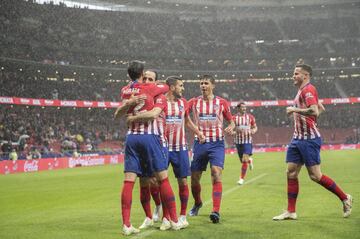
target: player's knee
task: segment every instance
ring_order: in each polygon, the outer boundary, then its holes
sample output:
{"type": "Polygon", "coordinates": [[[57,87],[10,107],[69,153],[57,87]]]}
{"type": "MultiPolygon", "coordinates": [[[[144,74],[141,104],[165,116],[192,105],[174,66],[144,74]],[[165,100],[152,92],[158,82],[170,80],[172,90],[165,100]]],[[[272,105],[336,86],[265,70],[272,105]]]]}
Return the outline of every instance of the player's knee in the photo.
{"type": "Polygon", "coordinates": [[[192,174],[191,177],[191,183],[192,185],[199,184],[201,175],[196,174],[192,174]]]}
{"type": "Polygon", "coordinates": [[[214,181],[220,181],[221,179],[221,170],[216,169],[212,169],[211,171],[211,175],[214,181]]]}
{"type": "Polygon", "coordinates": [[[289,170],[288,168],[287,173],[287,178],[292,179],[296,179],[298,175],[297,171],[295,170],[289,170]]]}
{"type": "Polygon", "coordinates": [[[185,178],[178,178],[178,185],[181,186],[186,186],[187,184],[187,179],[185,178]]]}
{"type": "Polygon", "coordinates": [[[315,182],[319,182],[321,178],[322,177],[316,174],[309,174],[310,179],[315,182]]]}

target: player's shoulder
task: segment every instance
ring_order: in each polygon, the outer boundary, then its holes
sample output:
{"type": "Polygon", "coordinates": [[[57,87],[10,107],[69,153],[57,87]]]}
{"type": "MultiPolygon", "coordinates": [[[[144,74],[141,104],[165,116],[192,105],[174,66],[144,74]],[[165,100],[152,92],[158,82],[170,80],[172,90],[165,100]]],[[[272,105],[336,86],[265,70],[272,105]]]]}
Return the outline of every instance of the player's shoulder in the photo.
{"type": "Polygon", "coordinates": [[[254,121],[256,121],[255,116],[253,114],[249,114],[249,118],[254,121]]]}
{"type": "Polygon", "coordinates": [[[315,86],[313,84],[309,83],[303,87],[302,92],[315,92],[317,91],[315,86]]]}
{"type": "Polygon", "coordinates": [[[121,89],[121,92],[123,92],[131,87],[130,86],[129,84],[125,86],[124,85],[121,89]]]}
{"type": "Polygon", "coordinates": [[[220,102],[229,102],[227,100],[219,96],[215,96],[215,100],[216,99],[220,100],[220,102]]]}
{"type": "Polygon", "coordinates": [[[124,86],[121,90],[121,97],[123,98],[127,98],[131,96],[132,94],[136,94],[139,93],[139,89],[137,88],[132,87],[132,85],[126,85],[128,86],[124,86]]]}
{"type": "Polygon", "coordinates": [[[310,84],[308,84],[302,89],[301,93],[302,97],[307,99],[308,98],[317,97],[317,91],[315,87],[314,85],[313,87],[313,85],[309,83],[310,84]]]}
{"type": "Polygon", "coordinates": [[[161,94],[155,97],[155,99],[156,102],[161,102],[162,103],[167,102],[167,99],[165,95],[163,94],[161,94]]]}
{"type": "Polygon", "coordinates": [[[183,97],[181,97],[178,101],[183,103],[186,104],[189,102],[183,97]]]}
{"type": "Polygon", "coordinates": [[[164,94],[159,94],[161,95],[157,95],[155,98],[156,101],[158,99],[165,102],[167,102],[167,98],[166,97],[164,94]]]}
{"type": "Polygon", "coordinates": [[[202,99],[202,96],[199,96],[191,98],[188,102],[189,104],[192,103],[196,102],[197,101],[202,99]]]}

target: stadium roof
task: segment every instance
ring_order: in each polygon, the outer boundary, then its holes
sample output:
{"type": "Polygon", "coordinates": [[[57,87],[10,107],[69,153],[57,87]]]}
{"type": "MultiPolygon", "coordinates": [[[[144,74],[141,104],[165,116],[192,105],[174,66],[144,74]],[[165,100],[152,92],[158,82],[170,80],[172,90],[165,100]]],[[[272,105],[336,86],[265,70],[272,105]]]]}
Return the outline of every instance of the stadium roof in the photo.
{"type": "Polygon", "coordinates": [[[232,8],[241,7],[275,7],[300,6],[323,5],[325,6],[335,4],[358,3],[358,0],[340,0],[342,1],[334,0],[34,0],[35,2],[42,3],[51,3],[56,4],[63,3],[68,6],[71,7],[77,6],[82,8],[84,7],[92,9],[119,11],[133,11],[137,9],[145,9],[160,10],[167,7],[183,7],[191,9],[191,7],[209,8],[214,7],[234,7],[232,8]]]}

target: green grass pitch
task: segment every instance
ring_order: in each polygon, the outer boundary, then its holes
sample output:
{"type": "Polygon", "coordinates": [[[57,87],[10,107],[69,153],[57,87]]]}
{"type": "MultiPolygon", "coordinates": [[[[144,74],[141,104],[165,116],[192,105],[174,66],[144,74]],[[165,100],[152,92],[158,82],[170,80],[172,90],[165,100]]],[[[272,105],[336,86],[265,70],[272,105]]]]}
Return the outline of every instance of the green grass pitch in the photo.
{"type": "MultiPolygon", "coordinates": [[[[272,222],[272,217],[282,212],[286,207],[286,185],[284,153],[261,153],[254,155],[255,170],[247,172],[246,183],[240,187],[236,184],[240,170],[240,164],[236,155],[227,155],[223,177],[223,198],[221,208],[221,224],[212,224],[208,217],[211,210],[211,190],[209,170],[204,173],[202,180],[202,196],[204,204],[198,217],[188,217],[190,226],[182,231],[158,231],[159,223],[152,229],[144,230],[139,234],[127,238],[197,238],[303,238],[360,238],[360,190],[360,150],[346,150],[342,151],[322,151],[322,171],[355,198],[353,213],[349,219],[342,218],[342,205],[338,198],[308,178],[306,169],[302,170],[300,178],[300,190],[297,207],[298,221],[272,222]]],[[[123,179],[123,165],[102,166],[0,176],[0,239],[12,238],[33,239],[49,238],[54,239],[81,238],[88,239],[97,238],[105,239],[126,238],[121,233],[121,219],[119,197],[123,179]]],[[[138,227],[145,217],[139,200],[139,187],[137,182],[133,194],[132,224],[138,227]]],[[[171,172],[170,177],[175,194],[178,193],[177,185],[171,172]]],[[[194,203],[190,194],[188,209],[194,203]]]]}

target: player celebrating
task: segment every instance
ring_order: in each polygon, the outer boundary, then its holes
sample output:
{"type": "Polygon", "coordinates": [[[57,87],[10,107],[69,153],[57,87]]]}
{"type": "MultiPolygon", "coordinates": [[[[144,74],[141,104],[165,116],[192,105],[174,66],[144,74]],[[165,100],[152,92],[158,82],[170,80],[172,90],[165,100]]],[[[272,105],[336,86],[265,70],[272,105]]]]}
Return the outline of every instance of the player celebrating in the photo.
{"type": "Polygon", "coordinates": [[[304,163],[309,175],[312,180],[318,183],[336,195],[343,202],[343,215],[345,218],[350,216],[352,207],[352,198],[350,194],[345,194],[339,186],[330,178],[322,173],[320,169],[320,149],[322,141],[316,124],[318,116],[325,109],[318,100],[318,94],[316,88],[309,82],[312,75],[312,68],[308,65],[302,64],[296,66],[293,73],[294,85],[299,89],[294,101],[296,107],[287,107],[286,111],[288,115],[292,114],[294,118],[295,128],[293,138],[288,147],[286,158],[287,166],[287,181],[288,203],[288,208],[283,214],[273,217],[274,220],[297,219],[296,208],[296,200],[298,195],[299,189],[298,175],[301,169],[304,163]]]}
{"type": "Polygon", "coordinates": [[[239,158],[242,164],[240,176],[238,184],[242,185],[244,183],[244,179],[246,175],[248,164],[250,164],[250,169],[254,168],[253,167],[253,163],[250,157],[252,154],[252,134],[255,134],[257,131],[257,126],[255,121],[255,117],[253,115],[246,112],[246,107],[245,102],[241,102],[236,106],[239,111],[234,117],[233,115],[233,120],[235,123],[236,128],[234,133],[235,137],[234,138],[234,142],[236,146],[239,158]]]}
{"type": "MultiPolygon", "coordinates": [[[[170,90],[166,95],[166,106],[161,107],[161,105],[156,103],[153,110],[128,117],[128,122],[135,122],[153,119],[156,118],[162,118],[161,113],[165,112],[166,124],[165,135],[169,145],[169,163],[171,163],[176,177],[178,181],[179,189],[179,195],[181,203],[180,215],[179,219],[185,228],[189,225],[186,219],[186,211],[189,192],[187,182],[187,178],[190,174],[190,169],[187,145],[185,138],[185,125],[195,134],[199,137],[200,141],[204,142],[205,138],[201,131],[198,130],[191,120],[188,113],[188,105],[186,100],[182,96],[184,89],[183,83],[181,79],[175,76],[172,76],[167,78],[166,82],[170,89],[170,90]]],[[[169,228],[167,212],[166,212],[164,207],[164,215],[163,222],[160,228],[162,230],[166,230],[169,228]]]]}
{"type": "Polygon", "coordinates": [[[220,97],[214,95],[213,91],[215,87],[215,79],[209,75],[203,75],[200,80],[200,87],[202,95],[189,101],[189,106],[193,113],[194,123],[205,136],[206,140],[205,144],[201,144],[196,136],[193,149],[193,160],[191,164],[191,185],[192,193],[195,203],[189,213],[190,216],[197,216],[199,210],[202,206],[200,181],[202,174],[206,169],[208,162],[210,162],[211,172],[213,208],[210,217],[210,218],[213,223],[218,223],[220,219],[220,213],[219,215],[222,192],[222,185],[221,176],[224,165],[225,154],[225,150],[223,130],[223,118],[224,118],[231,123],[225,129],[226,133],[231,134],[235,126],[233,121],[228,102],[220,97]]]}
{"type": "MultiPolygon", "coordinates": [[[[161,194],[164,202],[169,212],[171,218],[172,228],[176,230],[180,229],[181,225],[178,221],[176,213],[176,207],[174,195],[168,179],[167,170],[167,157],[161,145],[158,126],[156,121],[149,121],[142,123],[133,123],[128,126],[128,130],[125,147],[125,156],[124,169],[125,175],[121,198],[123,225],[123,233],[127,235],[140,232],[130,224],[130,216],[133,186],[137,176],[145,173],[150,175],[154,173],[160,185],[161,194]]],[[[129,85],[124,87],[121,91],[122,99],[125,99],[122,106],[116,111],[115,115],[116,119],[125,113],[130,114],[151,110],[154,104],[154,97],[167,92],[168,87],[163,85],[147,84],[141,84],[144,66],[141,62],[134,61],[129,64],[128,70],[128,74],[132,81],[129,85]],[[146,95],[137,102],[138,98],[132,98],[134,96],[146,95]],[[134,106],[134,102],[139,103],[134,106]]]]}

